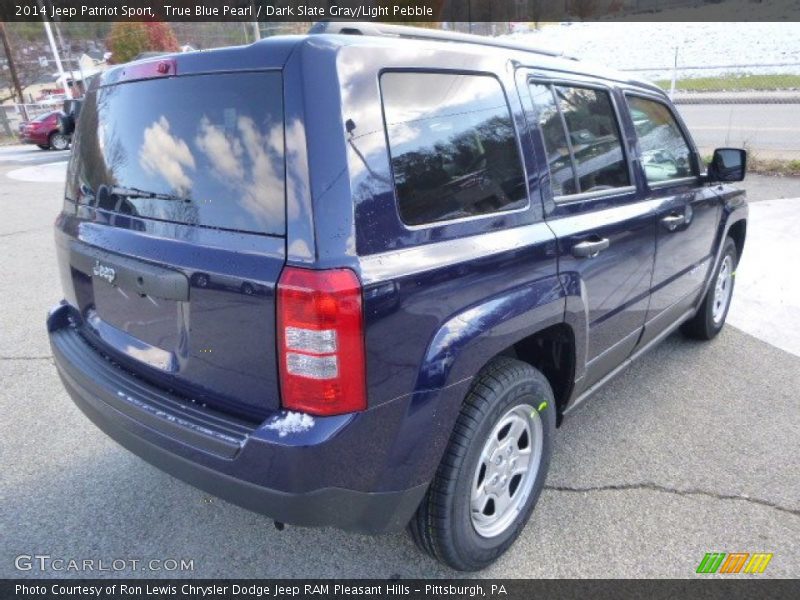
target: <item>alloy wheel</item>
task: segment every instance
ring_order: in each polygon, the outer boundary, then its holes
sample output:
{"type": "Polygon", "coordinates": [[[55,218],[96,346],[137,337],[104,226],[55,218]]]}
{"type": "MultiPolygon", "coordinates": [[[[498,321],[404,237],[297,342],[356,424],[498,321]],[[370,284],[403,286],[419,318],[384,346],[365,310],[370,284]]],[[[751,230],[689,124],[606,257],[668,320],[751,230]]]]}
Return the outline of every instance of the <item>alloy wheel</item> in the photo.
{"type": "Polygon", "coordinates": [[[512,408],[499,419],[485,442],[473,480],[470,502],[472,524],[476,532],[483,537],[490,538],[502,534],[516,521],[516,517],[523,509],[535,482],[542,456],[543,440],[542,420],[538,412],[532,405],[522,404],[512,408]]]}

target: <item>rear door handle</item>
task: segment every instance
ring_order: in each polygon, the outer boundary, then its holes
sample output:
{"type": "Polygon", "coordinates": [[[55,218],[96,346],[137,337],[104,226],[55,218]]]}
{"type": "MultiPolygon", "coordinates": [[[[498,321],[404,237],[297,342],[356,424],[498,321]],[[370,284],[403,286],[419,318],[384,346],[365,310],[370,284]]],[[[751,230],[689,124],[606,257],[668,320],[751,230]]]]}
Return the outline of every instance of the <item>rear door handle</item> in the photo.
{"type": "Polygon", "coordinates": [[[661,222],[667,230],[671,231],[675,231],[678,227],[686,223],[686,214],[681,214],[673,213],[661,219],[661,222]]]}
{"type": "Polygon", "coordinates": [[[595,238],[581,242],[572,247],[572,253],[575,257],[584,258],[591,258],[596,256],[603,250],[607,249],[610,244],[609,240],[606,238],[595,238]]]}

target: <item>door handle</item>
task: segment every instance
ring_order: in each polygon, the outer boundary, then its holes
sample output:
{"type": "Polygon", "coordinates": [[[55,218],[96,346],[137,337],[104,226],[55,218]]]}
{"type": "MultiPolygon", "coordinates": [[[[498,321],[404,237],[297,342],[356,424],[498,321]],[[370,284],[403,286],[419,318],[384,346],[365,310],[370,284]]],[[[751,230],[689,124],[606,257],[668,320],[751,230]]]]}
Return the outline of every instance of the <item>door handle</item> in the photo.
{"type": "Polygon", "coordinates": [[[667,230],[673,232],[680,226],[686,223],[686,215],[684,214],[673,213],[663,218],[662,217],[661,222],[667,230]]]}
{"type": "Polygon", "coordinates": [[[606,249],[609,247],[610,243],[608,239],[595,237],[595,238],[581,242],[572,247],[572,253],[575,257],[584,258],[592,258],[598,255],[601,251],[606,249]]]}

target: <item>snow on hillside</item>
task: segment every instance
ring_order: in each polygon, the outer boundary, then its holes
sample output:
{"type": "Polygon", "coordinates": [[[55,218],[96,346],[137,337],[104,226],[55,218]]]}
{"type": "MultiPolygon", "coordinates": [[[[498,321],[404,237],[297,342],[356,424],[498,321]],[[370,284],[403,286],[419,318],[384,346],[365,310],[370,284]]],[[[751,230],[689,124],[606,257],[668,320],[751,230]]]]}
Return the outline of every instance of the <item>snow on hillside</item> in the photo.
{"type": "Polygon", "coordinates": [[[771,23],[765,22],[733,23],[707,22],[641,22],[590,22],[548,25],[537,31],[513,33],[509,37],[540,47],[559,50],[578,58],[618,69],[648,69],[647,78],[668,77],[674,60],[675,47],[678,46],[678,66],[697,66],[760,65],[772,63],[794,63],[794,66],[747,68],[743,67],[715,69],[686,74],[705,75],[726,72],[773,73],[800,73],[800,22],[771,23]]]}

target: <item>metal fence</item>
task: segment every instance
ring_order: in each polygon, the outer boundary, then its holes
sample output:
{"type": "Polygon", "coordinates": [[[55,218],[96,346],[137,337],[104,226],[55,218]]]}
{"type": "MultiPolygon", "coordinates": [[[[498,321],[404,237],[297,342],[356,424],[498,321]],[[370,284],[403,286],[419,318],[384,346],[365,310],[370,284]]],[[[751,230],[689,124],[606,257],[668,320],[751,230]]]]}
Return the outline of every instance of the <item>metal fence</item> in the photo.
{"type": "Polygon", "coordinates": [[[701,103],[714,104],[737,103],[800,103],[800,63],[767,63],[763,64],[746,64],[658,67],[649,67],[624,70],[639,78],[653,82],[665,89],[676,103],[701,103]]]}
{"type": "Polygon", "coordinates": [[[38,103],[27,103],[25,104],[12,104],[0,106],[0,136],[10,137],[16,135],[22,122],[31,120],[39,116],[62,108],[62,103],[53,104],[51,103],[44,104],[38,103]]]}

